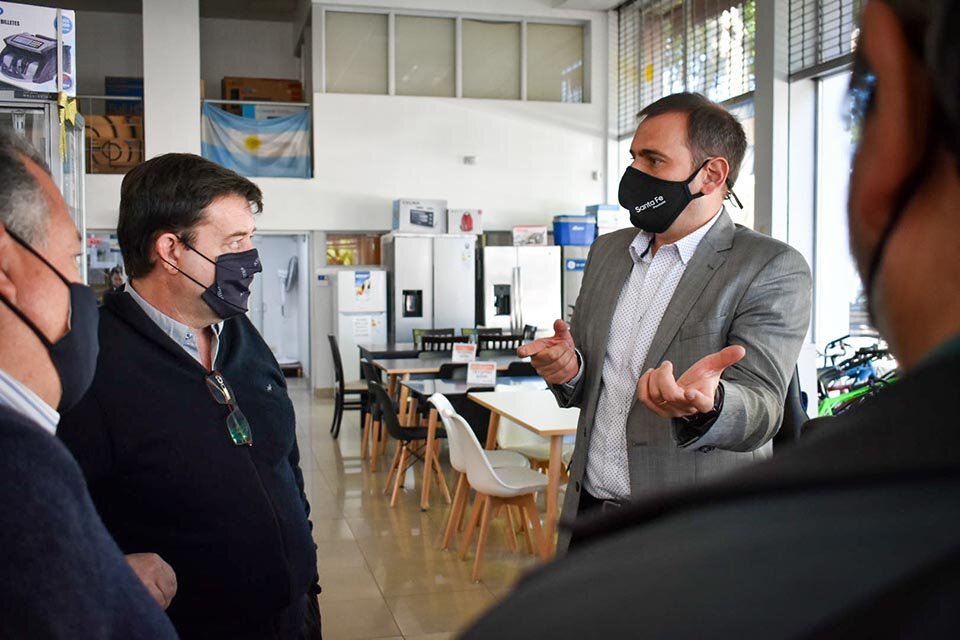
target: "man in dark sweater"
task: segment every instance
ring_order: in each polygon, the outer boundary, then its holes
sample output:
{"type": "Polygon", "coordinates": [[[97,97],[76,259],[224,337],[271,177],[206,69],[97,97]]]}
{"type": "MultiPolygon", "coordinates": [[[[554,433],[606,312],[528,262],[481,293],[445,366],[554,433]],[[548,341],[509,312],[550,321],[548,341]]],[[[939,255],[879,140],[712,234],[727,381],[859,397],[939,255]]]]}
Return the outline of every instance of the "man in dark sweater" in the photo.
{"type": "Polygon", "coordinates": [[[320,638],[316,558],[299,460],[294,413],[281,370],[269,348],[245,315],[251,280],[261,268],[252,240],[255,212],[261,210],[261,192],[252,182],[201,157],[170,153],[150,160],[128,172],[122,184],[118,238],[130,280],[123,293],[106,295],[100,316],[100,350],[94,384],[78,406],[63,417],[59,434],[80,463],[99,513],[122,550],[157,553],[176,571],[178,591],[167,611],[182,638],[279,639],[320,638]]]}
{"type": "Polygon", "coordinates": [[[851,84],[852,131],[859,132],[848,207],[852,249],[869,298],[872,317],[906,372],[902,379],[840,417],[820,419],[811,435],[771,460],[710,485],[650,500],[576,528],[584,547],[527,579],[516,591],[466,633],[466,638],[871,638],[956,638],[960,627],[960,422],[954,402],[960,382],[960,42],[960,4],[955,0],[869,0],[863,13],[851,84]]]}
{"type": "MultiPolygon", "coordinates": [[[[0,132],[0,394],[0,638],[63,639],[163,639],[176,637],[172,626],[144,588],[97,515],[76,462],[54,435],[60,414],[79,400],[92,380],[97,350],[97,318],[95,294],[80,283],[75,257],[81,250],[81,239],[64,202],[41,158],[22,141],[0,132]]],[[[160,566],[139,555],[142,566],[160,566]]]]}

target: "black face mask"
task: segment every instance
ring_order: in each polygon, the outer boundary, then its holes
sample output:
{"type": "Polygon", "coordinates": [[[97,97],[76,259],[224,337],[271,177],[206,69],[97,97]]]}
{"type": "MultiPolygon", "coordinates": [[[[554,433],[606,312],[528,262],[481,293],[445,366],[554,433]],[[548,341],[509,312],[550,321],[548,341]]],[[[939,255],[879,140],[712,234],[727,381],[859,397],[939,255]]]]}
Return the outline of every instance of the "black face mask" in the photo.
{"type": "Polygon", "coordinates": [[[69,410],[77,404],[91,385],[94,378],[99,350],[98,333],[99,316],[96,297],[90,288],[82,284],[70,282],[46,259],[27,243],[7,228],[7,233],[18,243],[35,256],[57,275],[70,290],[69,331],[59,340],[53,344],[26,315],[1,294],[0,300],[28,326],[46,348],[60,380],[61,386],[61,397],[57,409],[61,413],[69,410]]]}
{"type": "Polygon", "coordinates": [[[201,297],[218,317],[224,320],[247,312],[250,289],[254,276],[263,270],[257,249],[236,253],[225,253],[212,260],[181,239],[184,245],[215,266],[215,282],[208,287],[173,265],[178,271],[199,286],[205,289],[201,297]]]}
{"type": "Polygon", "coordinates": [[[690,194],[689,185],[709,161],[708,159],[684,181],[670,181],[657,178],[632,167],[626,169],[619,186],[619,203],[630,212],[631,223],[642,230],[655,234],[666,232],[692,200],[703,197],[704,193],[690,194]]]}

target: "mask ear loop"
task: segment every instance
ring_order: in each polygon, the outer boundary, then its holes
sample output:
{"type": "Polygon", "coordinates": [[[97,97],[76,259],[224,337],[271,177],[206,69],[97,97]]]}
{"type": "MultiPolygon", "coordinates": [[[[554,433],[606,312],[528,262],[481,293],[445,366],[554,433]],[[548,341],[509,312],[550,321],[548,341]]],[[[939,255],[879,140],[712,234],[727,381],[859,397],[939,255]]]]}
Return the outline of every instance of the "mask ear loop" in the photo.
{"type": "Polygon", "coordinates": [[[739,209],[743,210],[744,208],[743,204],[735,193],[728,180],[727,184],[728,192],[724,199],[727,200],[733,199],[739,209]]]}

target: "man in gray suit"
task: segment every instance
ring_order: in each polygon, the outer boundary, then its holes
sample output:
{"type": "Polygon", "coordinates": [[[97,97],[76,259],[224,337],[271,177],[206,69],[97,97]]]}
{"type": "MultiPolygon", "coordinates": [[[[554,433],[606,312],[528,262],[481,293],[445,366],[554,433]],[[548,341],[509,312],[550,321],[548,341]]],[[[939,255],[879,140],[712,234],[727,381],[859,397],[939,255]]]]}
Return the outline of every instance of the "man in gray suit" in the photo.
{"type": "MultiPolygon", "coordinates": [[[[671,94],[645,108],[631,146],[633,161],[621,180],[619,197],[636,228],[600,236],[591,249],[570,330],[562,320],[555,322],[555,335],[522,346],[518,354],[531,357],[536,370],[551,384],[561,406],[579,406],[581,414],[563,514],[567,522],[588,511],[609,509],[664,488],[694,483],[771,455],[771,441],[780,424],[785,395],[810,320],[811,278],[806,261],[790,246],[732,223],[722,204],[731,195],[747,144],[742,127],[726,110],[696,93],[671,94]]],[[[562,552],[570,541],[562,533],[558,547],[562,552]]]]}

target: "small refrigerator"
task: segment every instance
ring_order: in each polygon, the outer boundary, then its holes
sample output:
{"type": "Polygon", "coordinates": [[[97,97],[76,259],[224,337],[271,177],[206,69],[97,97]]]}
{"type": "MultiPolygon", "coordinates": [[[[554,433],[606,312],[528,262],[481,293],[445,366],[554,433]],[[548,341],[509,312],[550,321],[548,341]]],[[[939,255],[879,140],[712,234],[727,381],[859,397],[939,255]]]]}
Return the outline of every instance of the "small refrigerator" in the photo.
{"type": "Polygon", "coordinates": [[[333,299],[334,307],[334,331],[337,338],[344,370],[344,376],[347,381],[360,379],[358,344],[387,344],[387,279],[385,270],[375,268],[337,271],[332,276],[334,291],[333,299]]]}
{"type": "Polygon", "coordinates": [[[502,328],[516,334],[521,334],[525,325],[533,325],[537,327],[539,337],[551,335],[554,321],[562,316],[561,273],[561,246],[510,246],[506,247],[485,247],[483,254],[483,282],[484,326],[502,328]]]}

